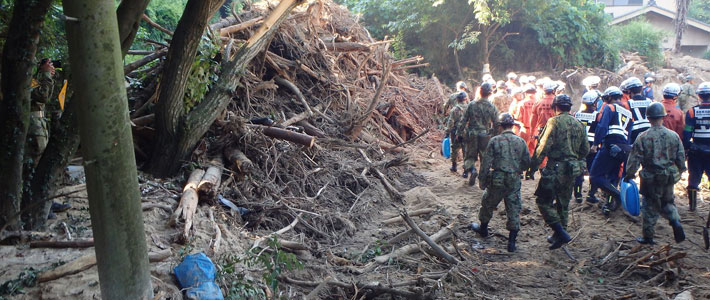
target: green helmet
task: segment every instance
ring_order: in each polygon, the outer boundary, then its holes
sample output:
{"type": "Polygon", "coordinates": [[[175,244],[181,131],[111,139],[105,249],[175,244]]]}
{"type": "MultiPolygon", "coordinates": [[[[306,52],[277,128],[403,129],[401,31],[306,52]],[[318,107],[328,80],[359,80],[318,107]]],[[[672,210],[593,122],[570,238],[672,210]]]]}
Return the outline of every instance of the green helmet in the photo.
{"type": "Polygon", "coordinates": [[[661,118],[667,115],[665,107],[661,103],[657,102],[654,102],[647,108],[646,115],[649,118],[661,118]]]}
{"type": "Polygon", "coordinates": [[[571,99],[568,95],[564,94],[560,94],[555,97],[553,101],[552,106],[553,108],[556,107],[562,110],[568,111],[572,107],[572,103],[571,99]]]}
{"type": "Polygon", "coordinates": [[[511,114],[507,113],[502,113],[498,115],[497,120],[497,124],[501,125],[502,126],[514,125],[515,121],[513,116],[511,114]]]}

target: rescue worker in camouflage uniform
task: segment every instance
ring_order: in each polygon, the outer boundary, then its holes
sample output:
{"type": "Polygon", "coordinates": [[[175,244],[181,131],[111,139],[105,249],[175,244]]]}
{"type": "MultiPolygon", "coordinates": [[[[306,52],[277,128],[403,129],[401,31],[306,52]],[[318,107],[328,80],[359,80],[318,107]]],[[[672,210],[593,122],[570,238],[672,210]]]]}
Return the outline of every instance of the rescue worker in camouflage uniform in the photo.
{"type": "Polygon", "coordinates": [[[512,128],[515,123],[514,118],[508,113],[501,113],[498,117],[497,122],[501,133],[490,140],[483,157],[480,168],[480,174],[479,187],[485,191],[482,200],[482,205],[479,211],[479,223],[472,223],[472,229],[484,237],[488,236],[488,224],[492,217],[494,212],[501,200],[504,200],[507,217],[506,227],[509,231],[509,235],[507,248],[508,252],[516,252],[516,240],[520,227],[520,212],[522,208],[521,193],[521,175],[528,167],[530,160],[530,155],[524,140],[513,133],[512,128]]]}
{"type": "Polygon", "coordinates": [[[687,189],[688,193],[690,211],[695,211],[697,203],[697,195],[702,177],[704,173],[710,175],[710,82],[703,82],[698,86],[697,93],[702,102],[700,104],[690,108],[685,115],[685,128],[683,134],[683,144],[688,154],[688,164],[689,172],[687,189]]]}
{"type": "Polygon", "coordinates": [[[447,124],[446,135],[451,141],[451,155],[452,167],[450,168],[451,172],[457,172],[457,165],[458,153],[460,149],[462,150],[464,139],[463,135],[464,131],[462,128],[460,131],[458,127],[463,116],[465,108],[465,103],[464,103],[468,96],[466,92],[460,91],[456,97],[457,101],[449,113],[449,118],[447,124]]]}
{"type": "Polygon", "coordinates": [[[583,174],[585,167],[585,158],[589,152],[590,148],[587,138],[587,132],[583,125],[569,113],[572,106],[572,102],[569,96],[563,94],[555,97],[553,104],[556,116],[548,120],[543,131],[530,163],[529,173],[534,173],[544,158],[548,159],[547,165],[541,172],[541,178],[535,193],[537,197],[536,202],[546,224],[551,227],[554,232],[550,240],[551,244],[550,250],[559,248],[571,240],[565,228],[568,222],[568,206],[571,198],[575,178],[583,174]]]}
{"type": "Polygon", "coordinates": [[[499,112],[503,112],[508,111],[510,106],[513,101],[513,99],[510,95],[505,86],[505,82],[499,81],[497,84],[497,88],[496,92],[492,97],[492,102],[499,112]]]}
{"type": "Polygon", "coordinates": [[[694,77],[691,75],[686,75],[684,78],[684,82],[681,86],[681,92],[678,98],[678,104],[681,111],[686,111],[690,108],[696,105],[698,101],[698,97],[695,92],[694,85],[693,87],[694,81],[694,77]]]}
{"type": "Polygon", "coordinates": [[[464,179],[470,174],[468,183],[471,187],[474,185],[478,174],[475,168],[475,161],[482,156],[486,148],[491,135],[492,128],[495,123],[498,113],[497,109],[488,99],[492,92],[493,88],[490,83],[486,82],[480,86],[480,98],[470,103],[469,104],[460,123],[459,129],[465,128],[464,138],[465,144],[464,179]]]}
{"type": "Polygon", "coordinates": [[[51,97],[54,85],[52,77],[55,73],[55,69],[51,60],[47,58],[43,58],[38,65],[38,70],[32,83],[30,120],[25,149],[25,162],[32,168],[36,167],[43,152],[47,145],[49,132],[46,116],[45,107],[51,97]]]}
{"type": "Polygon", "coordinates": [[[642,206],[643,232],[642,237],[637,238],[638,242],[644,244],[653,244],[654,228],[659,214],[666,218],[673,229],[675,241],[679,243],[684,240],[685,236],[674,201],[674,185],[680,180],[681,174],[686,170],[684,149],[681,140],[677,134],[663,126],[663,118],[666,114],[664,106],[657,102],[648,106],[647,115],[652,125],[650,129],[642,133],[635,142],[627,162],[627,170],[626,181],[632,180],[641,166],[643,167],[640,173],[641,184],[639,193],[645,197],[642,206]]]}
{"type": "Polygon", "coordinates": [[[456,92],[452,93],[444,104],[443,107],[443,112],[445,115],[450,112],[450,111],[457,103],[457,98],[460,93],[460,92],[464,92],[468,93],[468,89],[464,81],[460,81],[456,83],[456,92]]]}

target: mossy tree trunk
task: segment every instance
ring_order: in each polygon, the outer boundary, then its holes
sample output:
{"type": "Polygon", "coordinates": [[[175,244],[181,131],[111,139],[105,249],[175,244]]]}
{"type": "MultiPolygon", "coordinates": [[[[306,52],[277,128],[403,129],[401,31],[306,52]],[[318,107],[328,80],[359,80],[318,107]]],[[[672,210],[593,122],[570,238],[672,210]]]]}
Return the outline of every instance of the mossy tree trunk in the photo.
{"type": "Polygon", "coordinates": [[[89,204],[102,299],[152,299],[152,291],[136,166],[130,124],[126,91],[124,86],[121,47],[114,0],[83,1],[79,0],[63,0],[64,10],[67,15],[78,19],[78,21],[68,21],[66,25],[70,59],[75,85],[74,100],[78,105],[78,120],[89,200],[89,204]]]}
{"type": "Polygon", "coordinates": [[[16,222],[20,210],[22,190],[24,147],[29,124],[30,102],[30,86],[40,31],[44,23],[45,17],[52,0],[16,0],[14,6],[13,16],[9,25],[7,38],[3,49],[2,66],[0,84],[2,95],[0,99],[0,168],[2,175],[0,182],[0,229],[9,222],[14,222],[6,228],[13,230],[20,229],[20,222],[16,222]]]}

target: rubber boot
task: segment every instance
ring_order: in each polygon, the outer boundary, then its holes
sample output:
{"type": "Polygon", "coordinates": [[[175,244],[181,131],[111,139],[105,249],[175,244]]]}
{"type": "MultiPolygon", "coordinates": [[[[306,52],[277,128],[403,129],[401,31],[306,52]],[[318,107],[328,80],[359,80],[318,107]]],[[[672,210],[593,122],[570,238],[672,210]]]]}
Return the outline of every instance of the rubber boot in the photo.
{"type": "Polygon", "coordinates": [[[641,237],[637,237],[636,240],[638,243],[643,244],[651,245],[655,244],[653,238],[641,237]]]}
{"type": "Polygon", "coordinates": [[[509,233],[507,249],[508,252],[515,252],[517,249],[516,244],[516,240],[518,233],[517,229],[516,231],[510,231],[509,233]]]}
{"type": "Polygon", "coordinates": [[[69,204],[62,204],[57,202],[53,202],[51,206],[51,211],[56,213],[58,212],[62,212],[66,211],[71,208],[71,205],[69,204]]]}
{"type": "Polygon", "coordinates": [[[682,226],[678,220],[674,220],[676,221],[670,221],[669,223],[672,227],[673,228],[674,238],[677,243],[679,243],[685,240],[685,234],[683,229],[682,226]]]}
{"type": "Polygon", "coordinates": [[[468,178],[468,170],[464,168],[464,170],[462,176],[464,178],[468,178]]]}
{"type": "Polygon", "coordinates": [[[695,211],[697,207],[697,194],[698,190],[696,189],[688,189],[689,206],[689,210],[691,211],[695,211]]]}
{"type": "Polygon", "coordinates": [[[549,249],[552,250],[557,249],[561,247],[571,241],[571,237],[569,235],[564,229],[561,224],[562,223],[557,222],[557,223],[552,224],[549,226],[553,229],[554,233],[552,237],[555,241],[550,245],[549,249]]]}
{"type": "Polygon", "coordinates": [[[574,188],[574,194],[576,203],[582,203],[583,201],[582,189],[582,185],[581,184],[579,185],[575,185],[574,188]]]}
{"type": "Polygon", "coordinates": [[[474,167],[472,167],[470,171],[470,174],[468,184],[470,186],[474,186],[476,182],[477,175],[478,175],[474,167]]]}
{"type": "Polygon", "coordinates": [[[457,163],[456,161],[452,161],[452,168],[451,166],[450,171],[455,173],[456,171],[457,173],[457,163]]]}
{"type": "Polygon", "coordinates": [[[476,232],[482,237],[487,237],[489,234],[488,229],[488,225],[489,224],[485,223],[480,224],[475,222],[471,224],[471,226],[472,230],[476,232]]]}

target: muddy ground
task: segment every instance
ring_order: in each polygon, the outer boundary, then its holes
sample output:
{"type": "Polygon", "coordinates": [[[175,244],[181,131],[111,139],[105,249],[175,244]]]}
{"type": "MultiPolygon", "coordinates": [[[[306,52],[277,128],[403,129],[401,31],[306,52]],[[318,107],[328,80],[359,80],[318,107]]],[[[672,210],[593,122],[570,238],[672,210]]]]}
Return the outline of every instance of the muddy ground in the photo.
{"type": "MultiPolygon", "coordinates": [[[[544,237],[550,233],[542,220],[535,204],[533,194],[537,182],[524,180],[522,189],[523,205],[518,253],[506,253],[505,207],[501,204],[490,225],[495,235],[482,239],[466,227],[476,219],[482,193],[478,187],[469,187],[460,176],[449,171],[449,163],[429,148],[423,147],[412,153],[412,166],[399,167],[393,180],[396,187],[404,192],[406,205],[394,203],[379,193],[364,196],[357,208],[358,216],[349,216],[355,223],[356,231],[314,242],[306,237],[307,231],[298,227],[283,237],[293,240],[303,241],[311,247],[310,253],[299,253],[299,259],[305,263],[305,270],[285,273],[286,278],[318,282],[329,276],[343,282],[376,282],[389,286],[426,292],[439,299],[670,299],[684,291],[689,291],[698,299],[710,298],[710,255],[702,246],[702,228],[710,203],[700,200],[697,212],[689,212],[682,182],[677,185],[676,201],[688,239],[679,245],[673,242],[671,228],[661,219],[657,226],[657,246],[638,248],[633,240],[640,232],[640,223],[618,210],[606,219],[594,205],[572,203],[569,230],[574,239],[566,248],[575,261],[562,250],[549,251],[544,237]],[[387,240],[408,229],[403,222],[384,226],[382,221],[397,214],[398,208],[403,206],[410,211],[433,206],[435,212],[413,218],[429,236],[452,222],[459,248],[456,255],[462,261],[456,269],[430,254],[414,253],[378,266],[370,272],[359,274],[353,270],[363,269],[376,256],[419,240],[414,234],[399,242],[388,244],[387,240]],[[617,278],[633,260],[625,257],[648,253],[670,244],[670,253],[684,252],[688,256],[664,267],[673,271],[671,276],[649,280],[662,271],[655,267],[640,268],[621,280],[617,278]],[[411,286],[398,284],[442,272],[452,273],[439,281],[425,280],[411,286]],[[601,266],[600,261],[618,248],[618,252],[601,266]],[[335,262],[334,257],[346,258],[335,262]]],[[[167,209],[155,208],[144,211],[146,238],[150,251],[171,249],[173,256],[165,261],[151,264],[155,290],[166,298],[180,299],[180,294],[172,270],[185,254],[206,251],[215,232],[207,216],[208,210],[213,209],[221,226],[226,229],[220,252],[210,257],[219,265],[225,256],[244,253],[257,237],[269,233],[264,230],[249,230],[222,207],[210,207],[202,205],[197,212],[194,239],[186,245],[172,243],[178,230],[167,225],[170,213],[167,209]]],[[[0,283],[16,278],[29,268],[43,270],[91,253],[94,249],[31,249],[25,244],[0,246],[0,283]]],[[[93,267],[85,271],[23,289],[23,294],[4,296],[13,299],[100,299],[97,268],[93,267]]],[[[91,237],[87,195],[83,192],[61,200],[72,202],[73,208],[50,223],[50,230],[58,240],[67,238],[61,223],[66,223],[74,239],[91,237]]],[[[141,185],[144,203],[176,204],[180,192],[177,184],[144,178],[141,185]]],[[[282,282],[280,295],[287,299],[299,299],[314,288],[282,282]]],[[[334,287],[318,297],[339,299],[352,297],[354,291],[334,287]]],[[[451,249],[451,239],[440,244],[451,249]]],[[[257,279],[259,272],[245,270],[257,279]]],[[[706,200],[709,194],[706,188],[702,194],[706,200]]],[[[334,205],[339,199],[328,199],[334,205]]]]}

